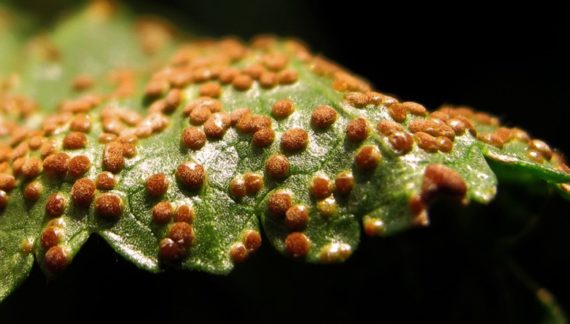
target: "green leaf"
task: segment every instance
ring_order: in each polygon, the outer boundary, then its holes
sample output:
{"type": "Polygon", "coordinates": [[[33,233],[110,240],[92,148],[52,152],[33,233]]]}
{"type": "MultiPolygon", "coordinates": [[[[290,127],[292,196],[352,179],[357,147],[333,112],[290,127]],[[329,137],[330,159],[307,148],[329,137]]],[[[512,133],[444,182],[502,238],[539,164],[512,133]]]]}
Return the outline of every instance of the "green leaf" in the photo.
{"type": "MultiPolygon", "coordinates": [[[[30,24],[24,14],[9,7],[1,7],[0,22],[1,55],[0,60],[0,133],[2,140],[2,154],[3,172],[13,173],[14,165],[24,161],[16,162],[23,149],[28,147],[26,129],[19,129],[17,122],[28,128],[38,128],[42,122],[48,126],[54,119],[42,121],[42,115],[57,109],[56,105],[65,102],[99,100],[94,96],[83,94],[74,87],[76,76],[82,76],[94,82],[89,89],[93,93],[108,93],[127,106],[131,99],[123,97],[141,90],[140,78],[150,73],[149,65],[169,51],[170,38],[162,51],[146,53],[132,17],[120,8],[93,5],[61,22],[51,34],[41,33],[26,41],[25,35],[42,28],[30,24]],[[11,171],[7,161],[11,161],[11,171]],[[23,56],[14,54],[23,52],[23,56]],[[15,150],[9,148],[11,143],[15,150]]],[[[64,216],[51,220],[45,216],[45,204],[52,193],[60,192],[69,194],[74,178],[67,176],[65,181],[42,174],[35,179],[18,178],[16,188],[12,188],[0,220],[0,267],[4,275],[1,281],[0,299],[2,299],[26,277],[33,264],[33,251],[43,268],[46,249],[41,247],[41,237],[47,227],[58,232],[68,263],[93,231],[87,219],[85,210],[71,205],[64,216]],[[30,191],[42,192],[36,200],[23,197],[28,185],[30,191]]],[[[94,145],[85,149],[68,151],[72,155],[86,155],[92,161],[96,158],[99,150],[97,134],[92,133],[87,135],[87,142],[94,145]]],[[[40,163],[48,151],[47,138],[40,137],[42,146],[31,152],[23,152],[24,157],[39,159],[40,163]]],[[[50,141],[59,146],[65,134],[52,135],[50,141]]],[[[94,167],[87,175],[96,175],[94,167]]],[[[93,121],[97,121],[97,114],[92,114],[93,121]]],[[[140,19],[139,26],[145,23],[140,19]]],[[[71,118],[65,115],[58,118],[71,118]]]]}
{"type": "Polygon", "coordinates": [[[529,134],[519,128],[511,128],[501,125],[498,118],[484,113],[478,113],[467,107],[451,107],[447,106],[439,109],[437,113],[446,118],[458,117],[471,123],[476,130],[480,148],[486,157],[502,167],[501,172],[509,179],[513,178],[508,173],[511,169],[516,177],[529,175],[553,183],[570,182],[570,176],[562,154],[552,149],[542,140],[530,138],[529,134]]]}
{"type": "Polygon", "coordinates": [[[0,219],[0,250],[0,270],[3,275],[1,280],[0,291],[0,300],[3,299],[24,280],[32,267],[34,262],[34,258],[32,253],[32,246],[41,225],[39,221],[29,216],[27,212],[27,208],[21,194],[16,193],[11,195],[7,209],[0,219]]]}
{"type": "Polygon", "coordinates": [[[531,174],[556,184],[570,179],[559,154],[550,152],[539,142],[524,139],[520,133],[494,148],[485,133],[506,131],[490,118],[465,109],[444,109],[432,114],[418,103],[402,102],[371,90],[369,84],[332,63],[312,54],[296,41],[261,36],[247,45],[236,39],[206,40],[179,45],[170,27],[156,20],[138,21],[120,9],[97,2],[58,25],[53,32],[31,41],[31,50],[13,70],[21,81],[1,92],[3,103],[16,107],[16,117],[2,117],[0,156],[0,203],[5,204],[0,215],[0,248],[1,300],[23,280],[32,266],[32,254],[48,275],[56,275],[65,268],[93,232],[105,239],[117,252],[141,268],[155,273],[171,266],[225,275],[261,245],[262,233],[278,251],[293,258],[315,263],[343,262],[359,246],[361,227],[368,236],[391,235],[412,227],[429,225],[428,205],[440,196],[448,196],[466,204],[472,200],[482,204],[494,199],[497,180],[485,157],[523,174],[531,174]],[[529,143],[546,162],[528,157],[529,143]],[[31,103],[36,102],[40,114],[25,110],[31,103]]]}

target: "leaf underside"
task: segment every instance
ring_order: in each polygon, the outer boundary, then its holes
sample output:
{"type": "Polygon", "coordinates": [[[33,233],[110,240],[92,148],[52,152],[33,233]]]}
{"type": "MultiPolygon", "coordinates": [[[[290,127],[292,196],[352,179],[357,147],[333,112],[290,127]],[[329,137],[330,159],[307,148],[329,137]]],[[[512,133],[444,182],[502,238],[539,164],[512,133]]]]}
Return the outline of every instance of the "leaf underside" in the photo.
{"type": "Polygon", "coordinates": [[[48,275],[55,275],[67,266],[91,234],[101,235],[116,251],[141,268],[155,273],[171,266],[224,274],[260,247],[261,232],[278,251],[290,257],[316,263],[343,262],[357,247],[362,232],[370,236],[395,234],[411,227],[428,225],[427,206],[439,195],[448,195],[465,204],[472,200],[486,204],[496,195],[497,177],[510,181],[546,181],[568,197],[570,177],[562,155],[519,129],[503,128],[495,117],[463,107],[443,107],[431,113],[417,103],[401,101],[374,91],[364,81],[323,58],[313,55],[298,41],[261,36],[247,45],[233,38],[218,40],[185,40],[158,19],[138,19],[104,1],[96,3],[56,25],[51,32],[31,33],[27,21],[15,21],[8,8],[0,8],[0,207],[0,301],[27,277],[35,259],[48,275]]]}

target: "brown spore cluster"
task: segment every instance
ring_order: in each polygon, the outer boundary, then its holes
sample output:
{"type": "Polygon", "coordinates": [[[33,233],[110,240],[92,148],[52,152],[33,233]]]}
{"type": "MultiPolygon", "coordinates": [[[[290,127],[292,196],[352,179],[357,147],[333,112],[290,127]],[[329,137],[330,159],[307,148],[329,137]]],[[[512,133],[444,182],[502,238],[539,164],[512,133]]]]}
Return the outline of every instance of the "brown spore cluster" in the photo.
{"type": "Polygon", "coordinates": [[[284,190],[277,190],[270,194],[266,202],[267,214],[273,221],[283,224],[290,232],[284,239],[285,251],[291,256],[295,258],[303,258],[308,254],[310,246],[310,241],[306,235],[302,233],[309,223],[310,217],[310,207],[303,204],[296,204],[294,195],[292,192],[284,190]]]}
{"type": "Polygon", "coordinates": [[[170,262],[179,262],[186,257],[195,239],[195,233],[192,224],[196,216],[193,207],[185,203],[176,203],[168,201],[161,201],[154,206],[152,210],[152,221],[159,226],[166,228],[166,236],[161,239],[159,243],[159,256],[163,261],[170,262]]]}
{"type": "Polygon", "coordinates": [[[254,252],[259,249],[262,243],[262,238],[260,233],[256,230],[246,230],[242,235],[241,241],[234,243],[230,248],[230,256],[235,263],[239,263],[243,262],[254,252]]]}

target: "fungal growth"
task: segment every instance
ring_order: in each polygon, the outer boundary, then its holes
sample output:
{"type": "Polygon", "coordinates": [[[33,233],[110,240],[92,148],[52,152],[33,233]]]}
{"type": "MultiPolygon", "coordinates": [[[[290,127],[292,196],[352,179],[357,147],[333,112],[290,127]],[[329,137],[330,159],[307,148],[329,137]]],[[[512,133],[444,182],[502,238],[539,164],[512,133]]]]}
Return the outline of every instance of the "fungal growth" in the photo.
{"type": "MultiPolygon", "coordinates": [[[[465,107],[444,106],[430,113],[422,104],[397,99],[375,91],[365,81],[322,57],[313,54],[302,44],[293,40],[262,36],[247,42],[234,38],[186,42],[173,34],[156,44],[136,33],[135,22],[121,16],[121,8],[105,13],[90,7],[71,22],[64,22],[45,38],[45,45],[60,54],[46,57],[47,51],[25,52],[30,39],[14,45],[15,51],[25,53],[18,65],[0,61],[0,300],[6,296],[25,279],[35,260],[50,276],[62,273],[91,234],[101,236],[121,255],[143,269],[154,272],[174,267],[221,274],[230,272],[235,263],[245,262],[263,243],[294,259],[315,263],[343,262],[357,249],[361,236],[393,235],[407,229],[429,224],[428,206],[441,195],[463,203],[487,203],[496,195],[497,175],[507,169],[546,183],[568,198],[570,194],[570,171],[561,153],[519,129],[502,126],[497,118],[465,107]],[[52,80],[38,79],[47,63],[63,72],[52,80]],[[76,49],[97,48],[97,56],[77,57],[76,49]],[[109,49],[95,33],[107,35],[117,46],[109,49]]],[[[16,34],[23,27],[6,23],[16,34]]]]}

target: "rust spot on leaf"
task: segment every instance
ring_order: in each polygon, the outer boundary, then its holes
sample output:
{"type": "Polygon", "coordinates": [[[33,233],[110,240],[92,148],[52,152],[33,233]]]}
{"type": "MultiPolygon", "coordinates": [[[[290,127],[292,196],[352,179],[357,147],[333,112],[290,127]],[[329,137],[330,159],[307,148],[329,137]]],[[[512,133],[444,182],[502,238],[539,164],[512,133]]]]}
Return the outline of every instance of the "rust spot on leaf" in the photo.
{"type": "Polygon", "coordinates": [[[293,232],[286,237],[285,242],[285,248],[287,253],[294,258],[301,258],[305,257],[308,253],[311,245],[310,241],[304,233],[298,232],[293,232]]]}
{"type": "Polygon", "coordinates": [[[282,99],[274,103],[272,107],[272,113],[275,118],[279,119],[283,119],[287,117],[293,113],[294,111],[294,103],[290,100],[286,99],[282,99]]]}
{"type": "Polygon", "coordinates": [[[332,185],[328,177],[322,175],[318,175],[312,178],[310,189],[311,189],[311,193],[315,198],[319,199],[323,199],[331,195],[332,191],[332,185]]]}
{"type": "Polygon", "coordinates": [[[114,188],[116,180],[115,181],[115,177],[112,173],[105,171],[104,171],[97,176],[96,181],[96,185],[97,189],[102,190],[110,190],[114,188]]]}
{"type": "Polygon", "coordinates": [[[56,226],[48,226],[43,230],[41,235],[40,240],[41,245],[44,250],[47,250],[52,247],[55,246],[61,242],[63,236],[62,229],[56,226]]]}
{"type": "Polygon", "coordinates": [[[194,211],[192,207],[188,205],[180,205],[176,210],[174,217],[175,222],[185,222],[190,224],[192,223],[195,216],[195,215],[194,211]]]}
{"type": "Polygon", "coordinates": [[[244,178],[246,193],[251,196],[255,195],[262,189],[264,185],[264,181],[262,176],[258,174],[252,173],[247,173],[242,177],[244,178]]]}
{"type": "Polygon", "coordinates": [[[284,222],[287,227],[292,230],[302,230],[306,227],[309,217],[309,213],[307,207],[302,205],[295,205],[286,210],[284,222]]]}
{"type": "Polygon", "coordinates": [[[172,218],[174,213],[174,209],[170,203],[166,201],[163,201],[158,203],[153,207],[152,212],[152,218],[155,223],[160,224],[165,224],[169,222],[172,218]]]}
{"type": "Polygon", "coordinates": [[[185,249],[173,240],[169,238],[165,238],[160,241],[159,246],[159,254],[161,258],[168,261],[173,262],[177,261],[183,258],[185,254],[185,249]]]}
{"type": "Polygon", "coordinates": [[[275,132],[270,128],[265,128],[255,132],[252,138],[252,143],[257,147],[261,148],[266,147],[272,144],[275,138],[275,132]]]}
{"type": "Polygon", "coordinates": [[[265,170],[268,175],[273,178],[280,180],[286,177],[289,173],[289,162],[287,157],[283,155],[277,154],[267,159],[265,166],[265,170]]]}
{"type": "Polygon", "coordinates": [[[234,244],[233,244],[230,249],[230,256],[235,263],[240,263],[244,262],[247,258],[249,253],[247,249],[243,243],[239,242],[234,244]]]}
{"type": "Polygon", "coordinates": [[[120,172],[123,168],[125,163],[123,152],[123,145],[118,142],[112,142],[107,144],[106,143],[103,159],[103,165],[106,170],[111,172],[116,173],[120,172]]]}
{"type": "Polygon", "coordinates": [[[114,220],[118,219],[122,215],[123,211],[123,204],[122,200],[118,195],[111,193],[105,193],[96,198],[95,204],[95,208],[97,215],[105,219],[114,220]]]}
{"type": "Polygon", "coordinates": [[[438,194],[445,194],[460,199],[464,199],[467,191],[467,187],[461,175],[454,170],[441,164],[431,164],[426,169],[424,173],[422,185],[421,198],[423,202],[428,203],[432,201],[438,194]]]}
{"type": "Polygon", "coordinates": [[[74,203],[79,206],[85,207],[90,205],[94,198],[96,189],[95,183],[91,179],[83,178],[76,181],[72,187],[71,194],[74,203]]]}
{"type": "Polygon", "coordinates": [[[253,82],[252,78],[249,75],[245,74],[239,74],[233,78],[232,84],[235,89],[239,91],[245,91],[249,89],[252,86],[253,82]]]}
{"type": "Polygon", "coordinates": [[[298,128],[294,128],[288,130],[284,132],[281,138],[281,147],[284,151],[291,152],[297,152],[305,149],[308,143],[309,139],[307,132],[305,130],[298,128]]]}
{"type": "Polygon", "coordinates": [[[360,148],[355,157],[355,163],[358,168],[362,170],[372,170],[376,168],[380,162],[382,158],[381,154],[377,147],[369,145],[360,148]]]}
{"type": "Polygon", "coordinates": [[[346,130],[346,135],[349,140],[353,142],[361,142],[365,140],[368,136],[369,130],[368,132],[368,128],[367,121],[363,118],[358,118],[348,123],[346,130]]]}
{"type": "Polygon", "coordinates": [[[46,173],[51,176],[56,177],[64,177],[68,170],[69,156],[65,153],[56,153],[51,155],[44,159],[43,163],[43,167],[46,173]]]}
{"type": "Polygon", "coordinates": [[[287,211],[292,205],[292,198],[290,193],[283,191],[279,191],[270,195],[267,204],[268,211],[271,216],[277,218],[284,218],[287,211]]]}
{"type": "Polygon", "coordinates": [[[206,179],[206,172],[202,165],[192,162],[189,162],[179,165],[176,171],[176,177],[187,189],[194,190],[198,189],[202,186],[206,179]]]}
{"type": "Polygon", "coordinates": [[[185,248],[189,248],[193,242],[194,236],[193,230],[191,225],[185,222],[175,222],[170,228],[167,236],[180,246],[185,248]]]}
{"type": "Polygon", "coordinates": [[[45,209],[48,216],[52,218],[61,216],[64,212],[66,206],[66,202],[64,196],[59,193],[52,193],[48,198],[47,200],[45,209]]]}
{"type": "Polygon", "coordinates": [[[11,191],[16,185],[16,181],[15,177],[9,174],[4,173],[0,173],[0,190],[7,191],[11,191]]]}
{"type": "Polygon", "coordinates": [[[315,108],[312,113],[311,118],[311,122],[314,127],[321,129],[327,128],[331,126],[335,122],[337,117],[337,113],[335,109],[327,105],[320,105],[315,108]]]}
{"type": "Polygon", "coordinates": [[[184,130],[182,136],[182,143],[188,148],[194,150],[198,150],[204,146],[206,142],[206,135],[202,129],[195,127],[189,127],[184,130]]]}
{"type": "Polygon", "coordinates": [[[22,166],[21,171],[24,177],[30,179],[34,178],[40,174],[42,170],[42,161],[37,158],[33,157],[25,160],[22,166]]]}
{"type": "Polygon", "coordinates": [[[262,238],[259,232],[254,230],[251,230],[247,231],[244,237],[243,242],[248,251],[251,252],[256,251],[261,246],[262,242],[262,238]]]}
{"type": "Polygon", "coordinates": [[[69,175],[75,178],[77,178],[83,175],[89,170],[91,166],[91,162],[89,158],[87,156],[83,155],[79,155],[74,157],[69,161],[68,167],[68,171],[69,175]]]}
{"type": "Polygon", "coordinates": [[[84,132],[72,132],[66,136],[63,141],[63,147],[66,149],[73,150],[78,149],[85,148],[87,144],[87,138],[84,132]]]}
{"type": "Polygon", "coordinates": [[[69,262],[68,256],[66,251],[67,250],[60,246],[52,246],[46,253],[44,257],[44,262],[46,266],[50,271],[55,272],[59,272],[65,269],[69,262]]]}
{"type": "Polygon", "coordinates": [[[165,194],[168,188],[169,184],[168,180],[163,172],[151,175],[146,182],[146,189],[149,194],[154,197],[159,197],[165,194]]]}
{"type": "Polygon", "coordinates": [[[34,202],[38,200],[40,198],[43,191],[43,186],[40,182],[36,181],[34,181],[26,185],[26,186],[23,193],[24,198],[29,201],[34,202]]]}

